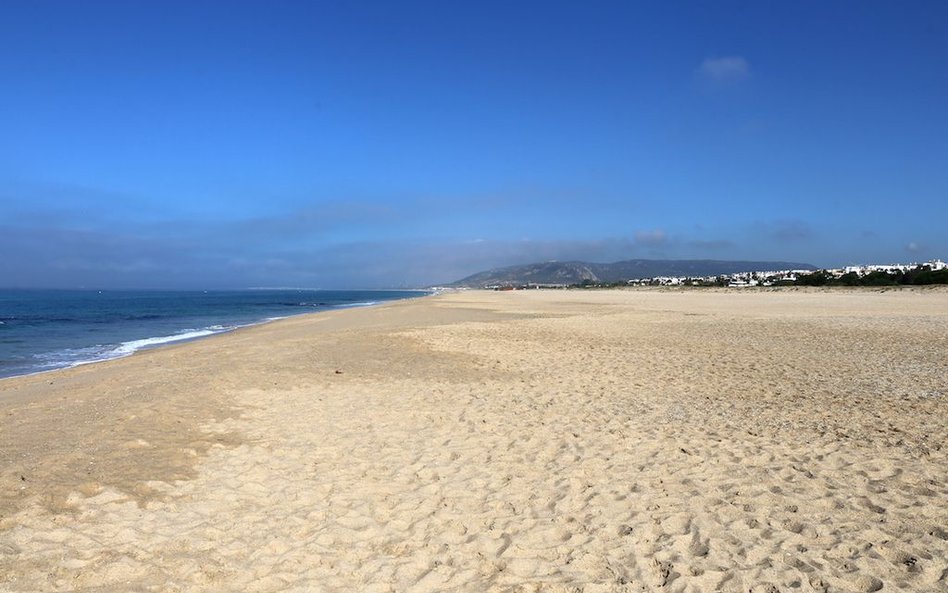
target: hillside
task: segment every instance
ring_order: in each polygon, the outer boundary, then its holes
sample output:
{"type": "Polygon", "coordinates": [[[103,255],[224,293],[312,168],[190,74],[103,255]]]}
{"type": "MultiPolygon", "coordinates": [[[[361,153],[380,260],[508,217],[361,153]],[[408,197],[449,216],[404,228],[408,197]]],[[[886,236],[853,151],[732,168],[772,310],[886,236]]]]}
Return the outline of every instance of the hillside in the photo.
{"type": "Polygon", "coordinates": [[[587,280],[594,282],[620,282],[628,280],[661,276],[707,276],[752,271],[764,271],[794,269],[816,270],[814,266],[804,263],[761,261],[683,260],[664,260],[634,259],[612,263],[562,262],[555,261],[512,266],[485,271],[467,277],[450,284],[456,287],[480,288],[490,286],[515,286],[531,284],[577,284],[587,280]]]}

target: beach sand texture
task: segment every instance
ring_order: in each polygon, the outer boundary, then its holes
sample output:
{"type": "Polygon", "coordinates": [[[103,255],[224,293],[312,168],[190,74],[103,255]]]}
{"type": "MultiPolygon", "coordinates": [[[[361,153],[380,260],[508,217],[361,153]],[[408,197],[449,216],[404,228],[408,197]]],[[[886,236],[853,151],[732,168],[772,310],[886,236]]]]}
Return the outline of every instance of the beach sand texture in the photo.
{"type": "Polygon", "coordinates": [[[581,291],[467,292],[295,318],[109,362],[0,382],[0,591],[398,591],[672,591],[797,592],[948,591],[948,291],[581,291]]]}

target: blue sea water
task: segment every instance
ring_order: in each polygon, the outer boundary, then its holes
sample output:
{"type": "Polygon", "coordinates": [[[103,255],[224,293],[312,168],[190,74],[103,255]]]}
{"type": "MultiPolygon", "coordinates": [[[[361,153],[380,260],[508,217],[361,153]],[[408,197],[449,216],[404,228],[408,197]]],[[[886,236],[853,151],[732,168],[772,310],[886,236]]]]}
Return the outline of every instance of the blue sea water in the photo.
{"type": "Polygon", "coordinates": [[[127,356],[140,349],[207,336],[266,321],[298,314],[348,307],[369,305],[386,301],[423,295],[420,291],[250,290],[236,291],[87,291],[51,290],[0,290],[0,378],[32,373],[127,356]]]}

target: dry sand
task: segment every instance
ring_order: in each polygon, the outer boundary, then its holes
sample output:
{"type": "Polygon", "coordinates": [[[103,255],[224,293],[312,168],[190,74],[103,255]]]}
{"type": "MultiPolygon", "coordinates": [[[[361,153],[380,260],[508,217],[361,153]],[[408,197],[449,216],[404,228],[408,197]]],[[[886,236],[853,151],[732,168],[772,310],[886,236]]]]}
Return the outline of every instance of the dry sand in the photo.
{"type": "Polygon", "coordinates": [[[86,367],[0,382],[0,591],[781,591],[948,591],[948,291],[781,291],[777,292],[646,291],[465,293],[297,318],[86,367]]]}

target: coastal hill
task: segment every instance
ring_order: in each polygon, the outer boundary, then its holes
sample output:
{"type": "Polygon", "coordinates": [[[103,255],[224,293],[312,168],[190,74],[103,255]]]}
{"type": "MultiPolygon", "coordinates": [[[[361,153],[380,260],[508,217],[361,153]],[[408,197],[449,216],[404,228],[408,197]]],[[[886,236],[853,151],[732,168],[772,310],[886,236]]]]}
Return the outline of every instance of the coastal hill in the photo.
{"type": "Polygon", "coordinates": [[[697,277],[757,271],[793,270],[816,270],[814,266],[804,263],[761,261],[689,260],[667,260],[634,259],[611,263],[594,263],[575,261],[564,262],[554,261],[512,266],[480,272],[457,281],[449,285],[455,287],[481,288],[489,286],[516,286],[532,284],[546,284],[563,285],[578,284],[584,281],[608,283],[661,276],[692,276],[697,277]]]}

